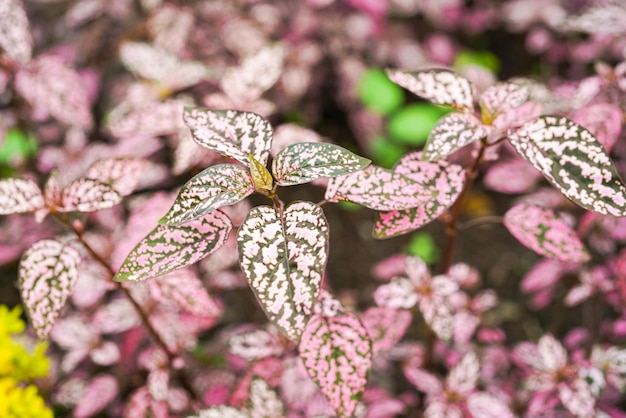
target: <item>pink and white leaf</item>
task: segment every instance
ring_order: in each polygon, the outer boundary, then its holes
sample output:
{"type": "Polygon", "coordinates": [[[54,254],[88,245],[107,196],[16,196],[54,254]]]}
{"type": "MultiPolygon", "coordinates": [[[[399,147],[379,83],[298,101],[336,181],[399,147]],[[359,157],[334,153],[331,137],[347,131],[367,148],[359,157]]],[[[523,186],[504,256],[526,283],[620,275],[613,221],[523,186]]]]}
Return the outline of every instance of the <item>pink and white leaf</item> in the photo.
{"type": "Polygon", "coordinates": [[[222,89],[228,97],[238,102],[251,102],[257,99],[277,82],[282,72],[285,50],[280,43],[272,46],[263,48],[254,54],[245,58],[241,64],[237,67],[231,68],[226,71],[223,76],[220,83],[222,89]]]}
{"type": "Polygon", "coordinates": [[[109,185],[93,179],[85,178],[80,178],[70,183],[62,190],[60,199],[60,206],[55,209],[61,212],[93,212],[109,208],[116,205],[121,202],[122,198],[118,192],[109,185]]]}
{"type": "Polygon", "coordinates": [[[608,215],[618,216],[626,216],[626,187],[620,178],[602,144],[586,129],[568,119],[558,116],[543,116],[536,120],[528,123],[509,136],[509,140],[518,153],[540,171],[548,181],[570,199],[583,208],[608,215]]]}
{"type": "Polygon", "coordinates": [[[420,391],[429,395],[436,395],[443,392],[443,386],[441,380],[436,376],[418,367],[409,363],[408,365],[403,368],[403,372],[406,379],[420,391]]]}
{"type": "Polygon", "coordinates": [[[377,166],[370,166],[365,169],[343,176],[331,178],[328,184],[325,196],[327,200],[334,202],[341,201],[349,201],[375,210],[390,211],[407,209],[417,207],[435,199],[440,191],[429,189],[424,185],[408,176],[395,173],[377,166]]]}
{"type": "Polygon", "coordinates": [[[441,397],[434,398],[427,399],[427,405],[424,412],[423,417],[426,418],[465,418],[464,414],[459,405],[453,403],[449,403],[445,398],[441,397]]]}
{"type": "Polygon", "coordinates": [[[371,161],[355,154],[335,144],[319,143],[307,143],[303,142],[287,146],[277,154],[272,164],[272,173],[277,183],[282,186],[294,185],[306,183],[320,178],[335,177],[349,174],[367,167],[371,161]]]}
{"type": "Polygon", "coordinates": [[[168,212],[159,222],[172,225],[184,223],[210,213],[223,206],[232,205],[238,202],[254,192],[255,186],[248,169],[240,165],[228,164],[222,164],[209,167],[188,181],[181,189],[174,203],[168,212]]]}
{"type": "Polygon", "coordinates": [[[142,175],[148,167],[150,162],[144,159],[125,157],[127,158],[115,158],[103,159],[96,162],[86,171],[85,177],[93,179],[109,185],[122,196],[127,196],[133,192],[141,179],[142,175]]]}
{"type": "Polygon", "coordinates": [[[548,287],[550,287],[557,283],[562,276],[571,271],[573,271],[577,268],[577,264],[571,264],[563,263],[557,260],[549,259],[545,259],[536,264],[523,278],[520,284],[522,291],[527,293],[539,291],[548,287]]]}
{"type": "Polygon", "coordinates": [[[329,291],[325,289],[321,289],[315,305],[313,309],[313,314],[320,315],[327,318],[330,318],[342,315],[345,315],[346,311],[341,302],[332,295],[329,291]]]}
{"type": "Polygon", "coordinates": [[[438,217],[455,202],[465,182],[465,174],[462,167],[442,160],[438,162],[421,161],[421,153],[417,152],[405,155],[394,168],[394,173],[402,174],[419,181],[427,187],[440,191],[433,199],[415,208],[403,210],[384,212],[377,212],[375,225],[373,231],[374,238],[383,239],[407,233],[423,226],[438,217]]]}
{"type": "Polygon", "coordinates": [[[273,157],[281,150],[287,146],[302,142],[313,143],[319,143],[323,142],[322,137],[314,131],[292,123],[285,123],[287,124],[282,124],[277,127],[274,132],[272,144],[270,152],[273,157]]]}
{"type": "Polygon", "coordinates": [[[237,160],[247,166],[249,162],[247,155],[251,154],[256,160],[265,165],[268,159],[272,141],[273,131],[267,120],[254,113],[234,110],[212,110],[201,108],[186,108],[183,117],[184,121],[191,130],[195,141],[199,144],[226,156],[237,160]]]}
{"type": "Polygon", "coordinates": [[[114,298],[99,308],[93,316],[90,325],[101,334],[115,334],[127,331],[141,324],[141,320],[134,306],[128,298],[114,298]]]}
{"type": "Polygon", "coordinates": [[[472,394],[467,398],[466,403],[468,409],[472,416],[478,418],[514,418],[515,416],[508,405],[501,399],[489,393],[481,392],[477,392],[472,394]]]}
{"type": "Polygon", "coordinates": [[[439,339],[446,341],[450,340],[452,336],[454,316],[452,311],[449,305],[445,299],[441,297],[423,297],[419,299],[418,304],[419,309],[423,316],[425,321],[437,336],[439,339]]]}
{"type": "Polygon", "coordinates": [[[136,246],[127,257],[114,278],[118,281],[140,281],[169,273],[173,271],[190,265],[200,260],[215,251],[224,244],[232,228],[232,224],[229,218],[221,211],[215,211],[206,216],[179,226],[165,225],[159,225],[140,242],[136,246]]]}
{"type": "Polygon", "coordinates": [[[451,71],[434,69],[430,70],[414,72],[410,72],[388,69],[386,72],[390,80],[417,95],[436,104],[453,106],[458,109],[469,110],[473,109],[474,97],[473,88],[470,82],[463,77],[451,71]]]}
{"type": "Polygon", "coordinates": [[[492,121],[498,115],[520,106],[528,100],[530,92],[529,86],[522,83],[512,82],[506,82],[502,83],[497,83],[489,87],[482,93],[479,101],[481,109],[482,117],[485,123],[492,121]]]}
{"type": "Polygon", "coordinates": [[[147,387],[146,386],[142,386],[130,395],[130,400],[125,404],[123,417],[128,418],[143,418],[147,417],[156,418],[169,418],[168,407],[167,402],[163,401],[157,401],[151,396],[147,387]]]}
{"type": "Polygon", "coordinates": [[[537,253],[546,257],[561,260],[559,261],[582,263],[589,260],[589,255],[574,230],[561,218],[556,215],[552,210],[526,204],[518,204],[509,209],[504,216],[504,224],[511,234],[523,244],[537,253]]]}
{"type": "Polygon", "coordinates": [[[567,352],[561,343],[550,334],[546,334],[540,338],[537,344],[537,348],[540,359],[540,366],[539,370],[544,371],[553,372],[557,371],[565,366],[567,362],[567,352]]]}
{"type": "Polygon", "coordinates": [[[285,406],[277,393],[262,378],[253,378],[250,385],[248,402],[250,418],[285,418],[285,406]]]}
{"type": "Polygon", "coordinates": [[[237,234],[241,269],[245,274],[252,289],[271,322],[291,340],[297,341],[305,328],[309,316],[318,297],[322,278],[328,255],[329,230],[327,221],[320,207],[310,202],[297,201],[287,206],[282,215],[270,206],[258,206],[252,209],[237,234]]]}
{"type": "Polygon", "coordinates": [[[33,212],[44,207],[44,197],[38,185],[33,181],[28,179],[12,178],[0,180],[0,215],[5,215],[15,213],[33,212]]]}
{"type": "Polygon", "coordinates": [[[475,352],[471,351],[462,357],[460,361],[451,369],[446,379],[446,385],[447,389],[455,393],[464,397],[474,390],[478,381],[480,369],[480,366],[478,358],[475,352]]]}
{"type": "Polygon", "coordinates": [[[380,285],[375,291],[373,296],[376,303],[379,307],[390,309],[409,309],[413,307],[419,299],[419,295],[415,291],[415,286],[409,279],[401,277],[396,277],[386,284],[380,285]]]}
{"type": "Polygon", "coordinates": [[[106,125],[108,131],[112,136],[122,139],[129,139],[133,137],[155,137],[165,135],[172,135],[182,129],[186,129],[182,119],[184,104],[181,100],[172,100],[161,101],[150,101],[146,103],[136,104],[131,104],[123,102],[112,110],[108,115],[106,125]]]}
{"type": "Polygon", "coordinates": [[[121,357],[120,349],[116,343],[112,341],[101,341],[97,346],[93,347],[91,351],[90,356],[93,362],[98,365],[105,366],[111,366],[119,362],[121,357]]]}
{"type": "Polygon", "coordinates": [[[502,193],[513,194],[525,193],[530,192],[542,175],[530,164],[524,160],[520,159],[514,159],[512,160],[499,162],[490,167],[483,180],[485,185],[492,190],[502,193]]]}
{"type": "Polygon", "coordinates": [[[212,316],[219,315],[221,310],[218,304],[209,294],[203,283],[194,272],[188,269],[182,269],[162,276],[148,283],[149,289],[153,298],[165,304],[173,305],[182,310],[198,316],[212,316]]]}
{"type": "Polygon", "coordinates": [[[372,346],[365,328],[354,313],[345,314],[329,318],[318,315],[312,316],[303,333],[299,346],[300,356],[308,373],[317,384],[339,416],[352,416],[365,387],[367,380],[367,373],[371,366],[372,346]]]}
{"type": "Polygon", "coordinates": [[[576,417],[584,417],[593,416],[596,411],[595,404],[596,399],[588,382],[581,378],[577,378],[573,381],[559,384],[558,389],[559,398],[567,410],[576,417]]]}
{"type": "Polygon", "coordinates": [[[71,292],[72,288],[78,277],[78,268],[81,258],[79,252],[69,245],[65,245],[55,240],[42,240],[32,245],[22,256],[19,267],[19,286],[22,300],[34,328],[39,338],[45,339],[59,316],[71,292]]]}
{"type": "Polygon", "coordinates": [[[251,331],[238,334],[231,337],[229,341],[230,352],[243,358],[250,361],[256,361],[268,357],[280,355],[284,349],[276,336],[264,330],[258,329],[251,331]]]}
{"type": "Polygon", "coordinates": [[[492,122],[492,126],[499,132],[502,133],[519,128],[526,123],[537,119],[542,113],[542,109],[541,105],[535,102],[529,101],[519,106],[511,109],[503,113],[499,113],[492,122]]]}
{"type": "Polygon", "coordinates": [[[610,153],[617,141],[622,130],[622,124],[623,114],[621,109],[615,105],[607,103],[596,103],[584,107],[575,112],[572,116],[572,120],[589,130],[603,146],[607,153],[610,153]]]}
{"type": "Polygon", "coordinates": [[[51,116],[66,125],[79,127],[85,130],[89,130],[93,124],[90,106],[88,90],[80,75],[72,68],[66,65],[61,58],[50,56],[43,56],[32,61],[17,72],[15,79],[15,87],[17,91],[32,107],[35,114],[41,117],[51,116]]]}
{"type": "Polygon", "coordinates": [[[228,406],[217,406],[211,408],[205,409],[197,412],[193,415],[190,415],[189,418],[251,418],[247,411],[241,411],[235,408],[228,406]]]}
{"type": "Polygon", "coordinates": [[[30,60],[32,55],[33,43],[27,15],[25,11],[21,0],[0,0],[0,48],[10,59],[15,61],[20,64],[27,64],[30,60]]]}
{"type": "Polygon", "coordinates": [[[117,379],[110,375],[106,374],[102,374],[95,377],[88,385],[85,389],[80,399],[73,412],[75,418],[86,418],[94,415],[106,408],[117,395],[119,390],[117,379]]]}
{"type": "Polygon", "coordinates": [[[453,112],[442,117],[433,128],[430,133],[426,144],[423,151],[423,159],[430,161],[437,161],[451,154],[465,146],[471,143],[487,136],[490,132],[490,127],[483,125],[477,117],[470,113],[465,113],[453,112]]]}
{"type": "Polygon", "coordinates": [[[372,344],[372,349],[373,355],[389,350],[399,342],[405,334],[412,320],[412,316],[409,311],[396,309],[392,309],[381,307],[369,307],[361,316],[361,321],[366,328],[372,344]]]}
{"type": "Polygon", "coordinates": [[[464,344],[469,342],[480,324],[480,318],[474,314],[466,310],[462,310],[455,313],[453,317],[452,332],[452,337],[456,344],[464,344]]]}

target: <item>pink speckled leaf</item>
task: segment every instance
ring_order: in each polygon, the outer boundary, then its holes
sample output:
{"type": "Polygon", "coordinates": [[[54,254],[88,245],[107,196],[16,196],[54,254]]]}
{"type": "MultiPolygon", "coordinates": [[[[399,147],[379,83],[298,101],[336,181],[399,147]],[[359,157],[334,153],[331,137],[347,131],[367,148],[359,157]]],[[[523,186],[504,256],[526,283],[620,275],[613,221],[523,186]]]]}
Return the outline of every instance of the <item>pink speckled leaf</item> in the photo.
{"type": "Polygon", "coordinates": [[[334,144],[318,143],[297,143],[286,147],[277,154],[272,165],[272,172],[277,183],[283,186],[301,184],[309,182],[319,178],[341,176],[363,169],[369,165],[370,161],[334,144]]]}
{"type": "Polygon", "coordinates": [[[421,153],[416,152],[407,155],[401,159],[393,171],[419,181],[427,188],[438,190],[439,194],[433,199],[415,208],[397,211],[377,212],[373,233],[374,238],[382,239],[404,234],[419,228],[438,217],[453,204],[461,191],[465,180],[464,169],[460,165],[451,164],[446,161],[432,162],[421,161],[421,153]]]}
{"type": "Polygon", "coordinates": [[[485,124],[489,124],[495,119],[498,114],[504,113],[523,104],[528,100],[530,92],[529,85],[513,82],[506,82],[504,83],[497,83],[487,88],[482,94],[480,98],[480,103],[482,118],[485,124]]]}
{"type": "Polygon", "coordinates": [[[33,45],[33,41],[30,30],[28,19],[21,0],[0,0],[0,51],[2,51],[11,59],[21,64],[26,64],[31,58],[33,45]]]}
{"type": "Polygon", "coordinates": [[[59,58],[52,56],[44,56],[32,61],[26,66],[20,69],[16,75],[15,82],[15,87],[18,93],[30,103],[35,114],[39,117],[45,117],[49,115],[66,125],[79,127],[86,130],[90,129],[93,124],[89,100],[89,93],[80,75],[72,68],[68,66],[59,58]]]}
{"type": "Polygon", "coordinates": [[[437,123],[430,133],[426,144],[423,151],[423,159],[430,161],[435,161],[443,158],[449,155],[463,147],[488,135],[489,131],[488,127],[483,125],[477,117],[469,113],[463,113],[453,112],[441,118],[437,123]]]}
{"type": "Polygon", "coordinates": [[[412,384],[420,391],[430,395],[435,395],[441,393],[443,390],[443,385],[440,379],[436,376],[418,367],[420,365],[413,364],[409,362],[403,368],[403,372],[407,380],[412,384]]]}
{"type": "Polygon", "coordinates": [[[62,190],[60,203],[60,207],[56,209],[62,212],[71,212],[75,211],[82,212],[93,212],[109,208],[121,202],[122,198],[118,192],[114,190],[111,186],[100,181],[87,178],[82,178],[72,182],[62,190]]]}
{"type": "Polygon", "coordinates": [[[243,102],[251,102],[257,99],[267,90],[274,85],[281,75],[285,51],[282,45],[277,44],[270,47],[263,48],[256,53],[244,59],[240,66],[229,69],[225,72],[221,80],[220,84],[225,94],[232,99],[243,102]]]}
{"type": "Polygon", "coordinates": [[[114,137],[122,139],[138,136],[153,136],[170,135],[175,133],[182,129],[186,129],[182,119],[184,104],[181,100],[170,99],[162,102],[158,101],[152,101],[138,105],[132,105],[128,103],[122,103],[112,110],[107,116],[106,125],[107,129],[114,137]]]}
{"type": "Polygon", "coordinates": [[[484,184],[491,189],[503,193],[510,193],[512,194],[529,192],[537,182],[541,175],[534,167],[524,160],[517,158],[513,160],[498,162],[489,168],[484,178],[484,184]]]}
{"type": "Polygon", "coordinates": [[[318,385],[333,407],[339,417],[351,417],[364,390],[367,380],[367,373],[371,366],[372,346],[365,328],[354,313],[348,312],[334,317],[327,317],[317,314],[313,316],[307,325],[299,345],[300,356],[309,375],[318,385]]]}
{"type": "Polygon", "coordinates": [[[552,210],[527,204],[519,204],[508,210],[504,217],[504,224],[511,234],[527,247],[546,257],[566,261],[582,263],[589,260],[589,255],[574,230],[562,219],[557,216],[552,210]]]}
{"type": "Polygon", "coordinates": [[[159,225],[152,231],[132,250],[113,279],[119,281],[140,281],[162,275],[192,264],[212,253],[224,244],[232,227],[230,219],[221,211],[215,211],[201,218],[179,226],[165,225],[159,225]]]}
{"type": "Polygon", "coordinates": [[[42,240],[34,244],[23,254],[19,268],[19,285],[22,299],[37,335],[43,340],[47,337],[53,325],[59,316],[78,277],[78,266],[81,257],[77,250],[70,246],[61,243],[55,240],[42,240]]]}
{"type": "Polygon", "coordinates": [[[249,414],[245,411],[239,411],[238,409],[228,406],[218,406],[206,409],[197,412],[193,415],[189,416],[189,418],[250,418],[249,414]]]}
{"type": "Polygon", "coordinates": [[[250,361],[254,361],[273,356],[279,356],[284,349],[276,335],[261,329],[256,329],[251,331],[240,333],[233,336],[229,339],[230,352],[234,354],[250,361]]]}
{"type": "Polygon", "coordinates": [[[136,187],[149,164],[149,160],[128,157],[126,158],[112,158],[100,160],[94,163],[86,172],[85,177],[97,180],[110,185],[122,196],[126,196],[132,193],[136,187]]]}
{"type": "Polygon", "coordinates": [[[507,404],[501,399],[489,393],[482,392],[478,392],[470,395],[466,401],[467,407],[473,417],[488,418],[514,418],[515,416],[507,404]]]}
{"type": "Polygon", "coordinates": [[[172,225],[187,222],[209,213],[223,206],[234,204],[254,192],[255,186],[247,168],[242,166],[230,164],[224,164],[209,167],[188,181],[180,191],[174,203],[168,212],[159,222],[172,225]]]}
{"type": "Polygon", "coordinates": [[[595,407],[596,399],[596,395],[594,395],[593,390],[589,382],[582,378],[578,378],[568,384],[560,383],[558,390],[559,398],[565,407],[573,416],[580,417],[584,417],[597,416],[595,407]]]}
{"type": "Polygon", "coordinates": [[[297,341],[305,328],[309,316],[318,297],[323,273],[328,255],[328,224],[321,208],[313,203],[300,201],[290,204],[284,211],[281,217],[277,210],[268,206],[253,207],[237,234],[241,268],[256,296],[271,322],[291,340],[297,341]]]}
{"type": "Polygon", "coordinates": [[[31,180],[14,178],[0,180],[0,215],[5,215],[15,213],[33,212],[44,207],[44,198],[40,189],[36,183],[31,180]]]}
{"type": "Polygon", "coordinates": [[[364,312],[361,317],[362,322],[368,331],[368,334],[372,342],[372,350],[374,355],[390,349],[394,346],[401,340],[412,321],[412,316],[409,310],[392,309],[381,307],[371,307],[364,312]]]}
{"type": "Polygon", "coordinates": [[[449,70],[437,69],[414,72],[408,72],[388,69],[386,72],[391,81],[407,89],[417,95],[436,104],[449,105],[459,109],[468,110],[473,109],[473,103],[474,99],[472,86],[468,80],[461,76],[449,70]]]}
{"type": "Polygon", "coordinates": [[[620,137],[622,129],[622,111],[619,106],[607,103],[595,103],[581,108],[572,115],[572,120],[589,130],[598,140],[604,147],[609,154],[620,137]]]}
{"type": "Polygon", "coordinates": [[[387,211],[414,208],[433,200],[439,194],[439,190],[434,190],[408,176],[390,171],[376,166],[370,166],[365,169],[343,176],[331,178],[328,184],[325,196],[327,200],[334,202],[341,201],[350,201],[375,210],[387,211]]]}
{"type": "Polygon", "coordinates": [[[89,384],[81,395],[78,403],[73,412],[75,418],[86,418],[96,414],[107,406],[117,395],[119,390],[116,377],[106,374],[102,374],[95,377],[89,384]]]}
{"type": "Polygon", "coordinates": [[[249,389],[249,397],[248,401],[249,413],[250,418],[281,418],[285,417],[285,407],[282,401],[276,392],[261,378],[256,377],[252,379],[249,389]]]}
{"type": "Polygon", "coordinates": [[[221,310],[215,300],[210,296],[202,282],[192,270],[184,269],[161,276],[149,282],[149,289],[151,294],[155,299],[167,304],[172,304],[182,310],[198,316],[209,316],[218,315],[221,310]]]}
{"type": "Polygon", "coordinates": [[[537,120],[527,123],[508,137],[511,143],[520,155],[538,169],[546,178],[566,196],[577,204],[586,209],[613,216],[626,216],[626,187],[617,172],[604,148],[590,132],[579,125],[563,117],[557,116],[542,116],[537,120]]]}
{"type": "Polygon", "coordinates": [[[446,379],[446,387],[450,390],[458,394],[463,396],[468,394],[475,389],[479,377],[480,365],[476,353],[472,351],[470,351],[462,357],[460,361],[451,369],[446,379]]]}
{"type": "Polygon", "coordinates": [[[256,160],[265,165],[268,159],[272,141],[273,131],[268,122],[263,118],[255,113],[232,110],[212,110],[201,108],[185,108],[183,119],[191,130],[195,141],[200,144],[223,155],[236,159],[246,166],[249,162],[247,154],[252,154],[256,160]]]}
{"type": "Polygon", "coordinates": [[[454,316],[451,308],[447,300],[439,296],[435,295],[435,297],[423,297],[419,300],[418,305],[419,309],[422,314],[425,321],[430,327],[440,340],[449,341],[452,337],[454,321],[454,316]]]}

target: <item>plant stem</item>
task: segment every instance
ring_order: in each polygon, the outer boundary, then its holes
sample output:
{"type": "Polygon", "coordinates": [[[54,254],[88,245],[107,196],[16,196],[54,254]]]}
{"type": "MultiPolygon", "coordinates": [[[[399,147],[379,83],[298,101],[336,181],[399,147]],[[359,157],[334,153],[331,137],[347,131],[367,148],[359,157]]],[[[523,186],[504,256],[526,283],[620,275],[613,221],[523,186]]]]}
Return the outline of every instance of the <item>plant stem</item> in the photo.
{"type": "Polygon", "coordinates": [[[486,142],[483,140],[477,156],[474,162],[466,171],[466,181],[460,194],[448,213],[443,219],[445,226],[446,240],[440,266],[440,271],[443,275],[447,272],[452,262],[452,258],[459,230],[457,223],[470,192],[475,179],[478,174],[478,170],[483,158],[485,150],[487,146],[486,142]]]}
{"type": "MultiPolygon", "coordinates": [[[[167,355],[170,366],[180,356],[170,349],[162,338],[150,322],[149,316],[137,300],[133,296],[131,292],[121,282],[114,282],[118,290],[122,291],[129,300],[137,312],[145,328],[156,343],[167,355]]],[[[114,277],[116,273],[109,263],[86,242],[81,231],[77,229],[74,225],[62,216],[56,214],[55,218],[74,233],[83,246],[95,260],[107,270],[110,276],[108,280],[113,282],[112,278],[114,277]]],[[[191,396],[193,400],[199,401],[202,399],[193,386],[191,377],[185,368],[171,368],[176,371],[182,385],[191,396]]]]}

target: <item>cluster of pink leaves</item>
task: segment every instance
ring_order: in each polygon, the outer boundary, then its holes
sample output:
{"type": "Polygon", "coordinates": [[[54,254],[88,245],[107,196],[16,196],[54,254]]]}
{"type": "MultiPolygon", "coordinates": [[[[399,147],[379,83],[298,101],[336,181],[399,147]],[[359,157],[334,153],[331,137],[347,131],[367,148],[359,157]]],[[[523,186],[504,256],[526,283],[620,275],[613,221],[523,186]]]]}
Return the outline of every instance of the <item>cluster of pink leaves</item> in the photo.
{"type": "Polygon", "coordinates": [[[263,117],[299,109],[310,126],[321,119],[324,104],[315,95],[329,73],[337,74],[336,102],[343,106],[364,149],[376,122],[355,101],[355,84],[368,56],[383,65],[407,69],[434,63],[449,65],[459,47],[448,31],[476,32],[499,25],[526,32],[528,50],[554,63],[572,62],[574,73],[593,60],[623,61],[625,8],[619,2],[591,1],[578,10],[552,0],[517,0],[469,5],[462,1],[309,0],[302,2],[201,2],[184,8],[158,1],[141,1],[139,14],[130,0],[56,2],[33,0],[35,13],[18,0],[0,0],[0,99],[17,96],[14,109],[0,111],[0,131],[27,126],[40,140],[36,177],[17,170],[22,178],[0,181],[0,214],[11,214],[2,229],[7,232],[6,261],[15,260],[23,249],[19,279],[23,299],[38,336],[51,338],[55,368],[51,402],[81,418],[104,411],[115,416],[175,416],[198,410],[197,417],[328,416],[391,417],[417,407],[428,417],[553,416],[603,414],[619,418],[625,379],[623,342],[626,320],[626,224],[624,216],[624,189],[604,152],[624,156],[622,132],[626,65],[596,64],[596,74],[575,82],[559,82],[551,89],[523,79],[495,85],[493,75],[467,70],[464,78],[446,70],[414,73],[390,70],[389,78],[422,97],[457,109],[438,123],[425,149],[405,156],[391,171],[373,166],[362,172],[363,160],[323,145],[319,135],[288,123],[273,131],[263,117]],[[490,313],[500,307],[495,291],[480,284],[476,271],[461,263],[436,276],[417,258],[394,257],[378,267],[378,276],[387,282],[372,293],[376,306],[356,314],[321,287],[327,255],[328,226],[320,207],[309,202],[294,202],[279,217],[270,206],[252,209],[242,200],[251,193],[330,177],[326,201],[349,200],[377,210],[373,235],[380,239],[410,232],[445,214],[467,184],[461,154],[479,150],[480,144],[490,144],[483,184],[496,192],[528,195],[504,214],[504,226],[525,246],[544,257],[523,279],[520,290],[531,294],[531,307],[539,310],[556,301],[571,307],[595,299],[604,305],[599,334],[559,341],[549,334],[533,332],[535,342],[512,343],[490,313]],[[247,280],[273,326],[215,329],[220,321],[227,323],[221,296],[245,286],[247,280]],[[106,32],[116,33],[139,22],[147,32],[143,43],[131,32],[121,35],[111,66],[96,63],[106,32]],[[388,373],[398,364],[416,391],[397,392],[366,376],[388,373]],[[175,185],[180,176],[217,162],[185,185],[178,197],[149,191],[117,203],[137,190],[175,185]],[[418,42],[400,29],[417,14],[443,30],[418,42]],[[108,271],[74,239],[59,234],[51,216],[68,221],[79,235],[113,269],[108,271]],[[540,190],[541,174],[573,201],[591,211],[579,218],[563,197],[540,190]],[[56,25],[46,25],[47,13],[61,17],[59,24],[76,31],[49,49],[56,25]],[[192,379],[201,396],[196,400],[176,370],[200,370],[192,379]],[[267,268],[291,279],[277,295],[267,268]],[[209,114],[184,108],[198,105],[240,111],[209,114]],[[563,136],[578,141],[573,153],[550,139],[563,136]],[[430,343],[415,342],[404,335],[411,325],[430,343]],[[324,166],[324,157],[342,161],[342,169],[324,166]],[[564,163],[576,168],[576,176],[556,170],[564,163]],[[120,279],[147,282],[117,285],[112,272],[120,279]],[[21,224],[31,237],[10,230],[21,224]],[[589,187],[580,187],[580,178],[594,179],[589,187]],[[251,116],[257,124],[251,135],[247,123],[251,116]],[[356,172],[337,178],[348,165],[356,172]],[[326,61],[333,67],[328,73],[319,70],[326,61]],[[227,366],[209,366],[213,357],[227,366]],[[209,355],[189,355],[195,347],[209,355]],[[560,116],[536,119],[541,112],[560,116]],[[272,154],[271,173],[264,167],[272,154]],[[149,335],[145,320],[158,335],[149,335]],[[583,42],[576,34],[589,33],[583,42]]]}

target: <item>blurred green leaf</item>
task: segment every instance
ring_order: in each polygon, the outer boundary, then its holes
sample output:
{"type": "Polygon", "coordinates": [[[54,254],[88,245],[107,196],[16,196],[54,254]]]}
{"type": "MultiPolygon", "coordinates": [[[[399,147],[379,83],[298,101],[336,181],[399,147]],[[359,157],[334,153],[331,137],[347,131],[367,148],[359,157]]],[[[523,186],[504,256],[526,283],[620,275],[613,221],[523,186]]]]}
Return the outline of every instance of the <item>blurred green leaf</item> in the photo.
{"type": "Polygon", "coordinates": [[[38,150],[38,144],[33,134],[29,132],[25,132],[18,128],[13,128],[8,131],[3,143],[0,147],[0,165],[11,166],[17,166],[21,164],[26,160],[35,156],[38,150]]]}
{"type": "Polygon", "coordinates": [[[459,53],[455,58],[453,66],[455,69],[459,70],[469,65],[476,65],[484,68],[495,74],[497,74],[500,68],[500,62],[496,55],[488,51],[483,50],[475,51],[467,50],[459,53]]]}
{"type": "Polygon", "coordinates": [[[415,103],[404,107],[394,114],[391,118],[388,124],[388,130],[392,137],[397,142],[404,143],[413,146],[423,145],[426,141],[430,132],[441,117],[450,111],[440,106],[427,103],[415,103]]]}
{"type": "Polygon", "coordinates": [[[383,115],[388,114],[398,108],[404,102],[404,94],[402,88],[390,81],[383,71],[379,69],[367,69],[359,82],[357,89],[358,96],[365,106],[371,111],[383,115]]]}
{"type": "Polygon", "coordinates": [[[383,137],[376,137],[369,143],[369,153],[375,164],[384,168],[392,168],[401,157],[406,153],[406,149],[402,146],[394,143],[383,137]]]}
{"type": "Polygon", "coordinates": [[[348,212],[355,212],[360,210],[364,207],[362,206],[351,202],[343,201],[336,202],[340,208],[348,212]]]}
{"type": "Polygon", "coordinates": [[[412,255],[417,256],[424,260],[428,264],[432,264],[438,261],[440,257],[439,249],[430,234],[422,232],[414,234],[408,244],[407,243],[406,251],[412,255]]]}

